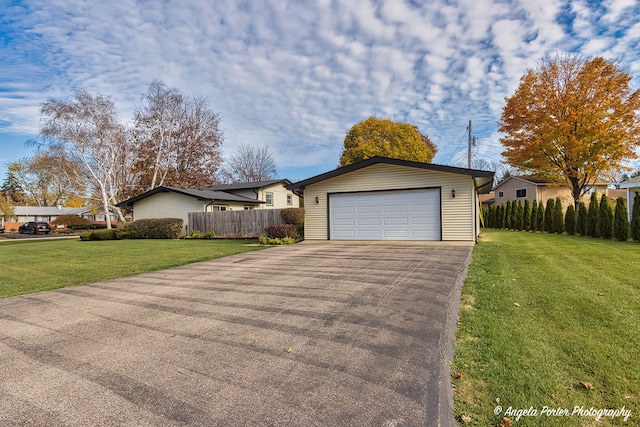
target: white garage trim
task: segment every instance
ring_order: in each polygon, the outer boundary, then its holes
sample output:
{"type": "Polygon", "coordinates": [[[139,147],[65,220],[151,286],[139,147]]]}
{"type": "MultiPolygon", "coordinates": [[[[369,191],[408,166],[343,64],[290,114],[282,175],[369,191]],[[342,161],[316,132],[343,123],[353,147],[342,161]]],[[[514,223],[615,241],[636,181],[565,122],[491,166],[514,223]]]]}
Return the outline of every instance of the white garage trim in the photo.
{"type": "Polygon", "coordinates": [[[329,240],[417,240],[438,241],[442,240],[441,187],[435,188],[409,189],[363,192],[335,193],[328,193],[329,240]]]}

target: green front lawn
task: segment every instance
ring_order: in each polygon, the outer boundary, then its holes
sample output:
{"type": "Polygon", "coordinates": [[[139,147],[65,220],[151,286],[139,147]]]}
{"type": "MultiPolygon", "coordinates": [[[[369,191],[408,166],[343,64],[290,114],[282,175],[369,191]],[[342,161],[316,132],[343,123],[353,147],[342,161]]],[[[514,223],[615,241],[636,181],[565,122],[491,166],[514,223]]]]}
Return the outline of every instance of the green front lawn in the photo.
{"type": "Polygon", "coordinates": [[[457,419],[466,421],[462,425],[500,426],[507,408],[526,410],[533,407],[537,416],[522,416],[517,422],[515,413],[509,416],[515,426],[640,425],[640,244],[572,236],[495,230],[485,230],[474,250],[472,261],[462,293],[455,357],[452,369],[455,387],[455,410],[457,419]],[[586,411],[623,407],[632,413],[627,420],[588,416],[586,411]],[[577,407],[583,407],[583,416],[571,415],[577,407]],[[542,413],[546,406],[548,411],[557,410],[555,416],[542,413]],[[564,408],[570,413],[562,415],[564,408]]]}
{"type": "Polygon", "coordinates": [[[259,249],[259,246],[247,246],[248,243],[255,243],[255,240],[122,240],[106,241],[48,240],[32,241],[3,241],[0,245],[0,259],[2,271],[0,275],[0,298],[71,286],[163,269],[259,249]]]}

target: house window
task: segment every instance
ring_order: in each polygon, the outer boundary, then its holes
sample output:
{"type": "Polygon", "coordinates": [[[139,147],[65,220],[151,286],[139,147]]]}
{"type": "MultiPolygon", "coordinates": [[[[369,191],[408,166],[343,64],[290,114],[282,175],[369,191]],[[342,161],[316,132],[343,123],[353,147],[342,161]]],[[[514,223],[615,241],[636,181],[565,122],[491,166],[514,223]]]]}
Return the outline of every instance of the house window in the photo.
{"type": "Polygon", "coordinates": [[[211,206],[211,210],[212,212],[219,211],[226,211],[228,210],[228,206],[226,205],[213,205],[211,206]]]}
{"type": "Polygon", "coordinates": [[[244,210],[250,210],[254,209],[254,206],[252,205],[244,205],[244,210]]]}
{"type": "Polygon", "coordinates": [[[267,192],[266,195],[266,205],[269,206],[273,206],[273,192],[267,192]]]}
{"type": "Polygon", "coordinates": [[[287,194],[287,205],[291,206],[293,203],[292,195],[291,194],[287,194]]]}
{"type": "Polygon", "coordinates": [[[526,188],[521,188],[523,189],[516,189],[516,198],[525,198],[527,197],[527,193],[526,188]]]}
{"type": "Polygon", "coordinates": [[[504,198],[504,191],[499,191],[498,194],[498,198],[504,198]]]}

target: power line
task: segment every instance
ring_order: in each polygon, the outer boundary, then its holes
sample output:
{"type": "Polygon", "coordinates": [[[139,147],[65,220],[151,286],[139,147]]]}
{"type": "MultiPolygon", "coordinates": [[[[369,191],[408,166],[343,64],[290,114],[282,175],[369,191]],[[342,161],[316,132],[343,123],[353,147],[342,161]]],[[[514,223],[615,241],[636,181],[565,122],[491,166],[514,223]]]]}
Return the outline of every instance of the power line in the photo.
{"type": "Polygon", "coordinates": [[[466,135],[466,134],[468,127],[465,130],[465,131],[460,138],[460,139],[456,148],[451,156],[451,157],[447,163],[448,164],[450,164],[453,158],[457,153],[458,148],[459,148],[462,141],[466,135]]]}

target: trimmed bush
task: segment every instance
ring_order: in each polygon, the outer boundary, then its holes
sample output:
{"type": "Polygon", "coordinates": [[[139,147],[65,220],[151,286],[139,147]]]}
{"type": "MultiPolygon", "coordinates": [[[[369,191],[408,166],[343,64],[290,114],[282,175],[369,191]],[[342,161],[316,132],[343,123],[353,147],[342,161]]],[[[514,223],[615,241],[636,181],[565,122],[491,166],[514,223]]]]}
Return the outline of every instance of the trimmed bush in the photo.
{"type": "Polygon", "coordinates": [[[597,196],[595,192],[591,194],[589,206],[587,213],[587,224],[586,235],[593,237],[599,237],[597,223],[598,225],[599,207],[597,196]]]}
{"type": "Polygon", "coordinates": [[[530,224],[530,228],[528,228],[532,231],[537,231],[537,225],[538,205],[537,200],[534,200],[532,204],[531,215],[530,224]]]}
{"type": "Polygon", "coordinates": [[[570,204],[567,208],[564,220],[564,228],[567,234],[572,235],[576,234],[576,213],[573,204],[570,204]]]}
{"type": "Polygon", "coordinates": [[[599,212],[597,226],[597,231],[599,236],[606,239],[611,239],[613,236],[613,211],[611,205],[607,196],[603,193],[599,206],[599,212]]]}
{"type": "Polygon", "coordinates": [[[114,240],[118,240],[117,233],[117,229],[103,229],[82,233],[79,238],[84,241],[95,241],[114,240]]]}
{"type": "Polygon", "coordinates": [[[613,232],[615,239],[622,241],[626,241],[629,237],[629,223],[628,216],[626,199],[623,197],[618,197],[616,201],[616,205],[615,209],[614,220],[613,232]]]}
{"type": "Polygon", "coordinates": [[[293,224],[280,224],[278,225],[270,225],[265,228],[265,232],[267,237],[272,239],[289,237],[295,239],[297,236],[297,227],[293,224]]]}
{"type": "Polygon", "coordinates": [[[269,238],[269,237],[265,235],[261,235],[259,238],[259,243],[265,245],[278,245],[291,244],[295,243],[295,239],[290,237],[276,238],[269,238]]]}
{"type": "Polygon", "coordinates": [[[631,232],[631,238],[636,241],[640,241],[640,193],[636,191],[635,194],[634,203],[632,207],[632,213],[630,226],[631,232]]]}
{"type": "Polygon", "coordinates": [[[121,224],[117,230],[117,236],[121,239],[178,239],[181,233],[183,226],[183,220],[178,218],[160,218],[156,219],[144,219],[128,223],[121,224]]]}
{"type": "Polygon", "coordinates": [[[518,200],[515,211],[515,224],[514,229],[519,230],[523,230],[523,223],[524,209],[521,201],[519,200],[518,200]]]}
{"type": "Polygon", "coordinates": [[[303,223],[305,214],[304,208],[285,208],[287,209],[282,209],[280,213],[281,217],[285,224],[291,224],[298,225],[303,223]]]}
{"type": "Polygon", "coordinates": [[[558,196],[555,201],[553,213],[553,232],[561,235],[564,231],[564,219],[562,203],[561,199],[558,196]]]}
{"type": "Polygon", "coordinates": [[[586,236],[587,231],[588,215],[586,206],[584,202],[580,202],[578,206],[576,225],[576,233],[581,235],[586,236]]]}
{"type": "Polygon", "coordinates": [[[55,225],[62,225],[68,228],[74,228],[78,227],[79,230],[81,226],[82,227],[87,228],[91,226],[92,222],[85,218],[81,217],[77,215],[68,214],[58,216],[54,221],[50,222],[55,225]]]}
{"type": "Polygon", "coordinates": [[[216,232],[212,231],[205,233],[203,233],[197,230],[190,234],[191,235],[187,235],[183,238],[188,239],[212,239],[216,238],[216,232]]]}

